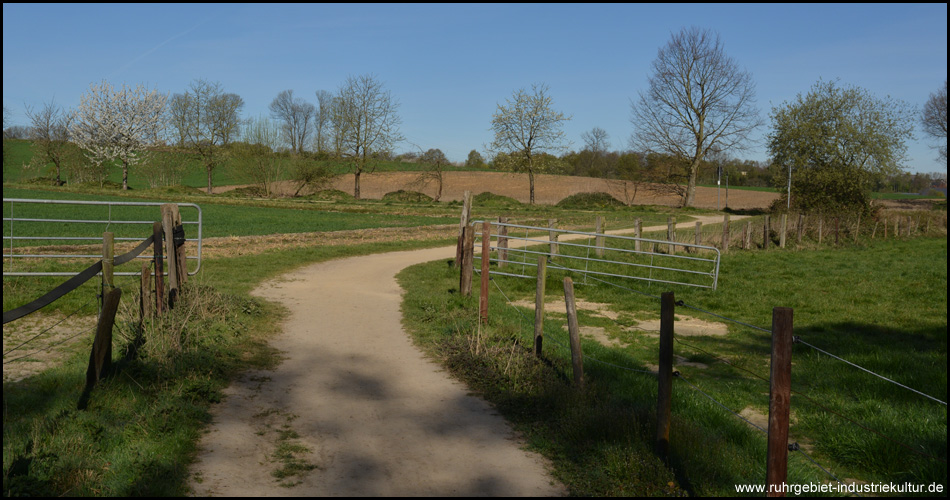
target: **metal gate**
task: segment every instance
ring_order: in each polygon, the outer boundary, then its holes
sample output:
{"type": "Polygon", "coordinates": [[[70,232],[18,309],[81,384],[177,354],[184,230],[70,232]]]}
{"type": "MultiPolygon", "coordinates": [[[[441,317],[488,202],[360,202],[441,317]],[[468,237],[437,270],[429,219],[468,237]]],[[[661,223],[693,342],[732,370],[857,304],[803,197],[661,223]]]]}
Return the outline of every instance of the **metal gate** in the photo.
{"type": "MultiPolygon", "coordinates": [[[[73,253],[56,249],[55,244],[68,248],[103,242],[103,232],[113,231],[117,233],[114,241],[141,241],[152,233],[152,224],[160,219],[159,208],[166,203],[154,202],[125,202],[56,200],[5,198],[3,224],[4,253],[3,276],[73,276],[77,271],[16,271],[16,259],[69,259],[81,261],[85,259],[103,259],[102,253],[73,253]],[[136,220],[132,217],[147,219],[149,210],[154,210],[155,217],[150,220],[136,220]]],[[[194,275],[200,270],[202,241],[202,211],[198,205],[189,203],[178,203],[183,225],[194,227],[195,231],[185,230],[186,241],[196,243],[196,255],[188,255],[187,260],[197,263],[194,268],[188,271],[188,275],[194,275]],[[194,217],[185,217],[185,212],[192,212],[194,217]]],[[[114,275],[138,275],[140,272],[115,272],[114,275]]],[[[150,259],[150,256],[140,255],[139,259],[150,259]]],[[[87,262],[79,264],[85,268],[87,262]]]]}
{"type": "MultiPolygon", "coordinates": [[[[497,256],[490,261],[496,264],[489,274],[528,278],[535,278],[538,256],[546,256],[552,267],[592,277],[614,278],[716,289],[721,255],[719,248],[680,242],[638,238],[614,234],[582,232],[546,227],[537,227],[487,221],[491,224],[490,249],[497,256]]],[[[483,221],[472,221],[471,225],[477,229],[483,221]]],[[[477,240],[482,238],[482,233],[476,229],[474,234],[477,240]]]]}

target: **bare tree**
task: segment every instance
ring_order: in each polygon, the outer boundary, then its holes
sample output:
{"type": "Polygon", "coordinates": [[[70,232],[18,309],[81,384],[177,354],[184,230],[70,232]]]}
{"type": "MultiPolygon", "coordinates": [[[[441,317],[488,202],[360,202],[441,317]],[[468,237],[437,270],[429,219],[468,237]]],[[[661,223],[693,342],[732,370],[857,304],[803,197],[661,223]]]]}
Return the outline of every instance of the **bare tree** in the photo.
{"type": "Polygon", "coordinates": [[[31,123],[31,138],[33,142],[33,146],[46,163],[53,163],[56,173],[56,182],[60,185],[64,184],[62,177],[63,164],[65,160],[70,146],[69,141],[69,128],[74,117],[73,113],[65,110],[52,102],[44,104],[42,108],[36,111],[30,106],[26,106],[26,114],[31,123]]]}
{"type": "Polygon", "coordinates": [[[235,146],[238,154],[237,162],[238,168],[246,175],[259,185],[264,196],[270,197],[272,193],[272,186],[281,176],[285,167],[284,160],[274,153],[280,144],[280,125],[265,117],[261,117],[257,119],[250,118],[244,122],[241,136],[244,143],[235,146]]]}
{"type": "Polygon", "coordinates": [[[343,158],[347,159],[354,173],[354,197],[360,200],[360,177],[362,173],[374,171],[377,155],[390,152],[395,144],[403,139],[399,131],[400,118],[397,113],[399,104],[388,91],[384,91],[382,83],[370,74],[357,77],[349,77],[344,85],[340,88],[333,110],[333,120],[338,146],[343,158]]]}
{"type": "Polygon", "coordinates": [[[182,140],[181,145],[195,149],[201,158],[207,174],[207,192],[212,193],[212,173],[221,160],[218,150],[223,146],[227,146],[238,134],[241,121],[239,114],[244,105],[243,99],[236,94],[224,92],[220,83],[199,79],[192,82],[185,94],[177,94],[172,97],[172,126],[178,129],[178,137],[182,140]]]}
{"type": "Polygon", "coordinates": [[[517,90],[505,105],[499,104],[492,118],[492,129],[495,135],[493,142],[486,149],[495,153],[497,164],[499,158],[507,160],[501,162],[500,167],[516,171],[527,171],[529,178],[529,200],[532,205],[535,199],[534,174],[544,172],[550,169],[553,162],[537,161],[540,155],[565,151],[567,146],[561,125],[572,118],[552,109],[553,101],[548,92],[548,87],[543,84],[533,84],[531,94],[523,89],[517,90]]]}
{"type": "Polygon", "coordinates": [[[590,131],[582,134],[582,139],[585,145],[583,152],[587,153],[582,155],[582,159],[586,164],[588,175],[596,176],[593,173],[599,173],[607,177],[606,160],[607,151],[610,145],[607,132],[599,127],[595,127],[590,131]]]}
{"type": "Polygon", "coordinates": [[[922,119],[925,133],[936,139],[938,142],[942,140],[942,144],[938,144],[937,148],[940,160],[946,165],[947,159],[947,126],[948,122],[947,109],[947,81],[945,80],[943,88],[931,94],[924,107],[922,119]]]}
{"type": "Polygon", "coordinates": [[[450,163],[445,155],[440,149],[432,148],[418,156],[418,162],[424,165],[424,169],[412,184],[425,188],[429,183],[436,183],[437,187],[437,192],[434,201],[439,202],[442,195],[446,168],[450,163]]]}
{"type": "Polygon", "coordinates": [[[279,93],[269,106],[272,116],[281,123],[281,129],[283,133],[283,140],[289,145],[292,152],[303,153],[306,140],[313,126],[313,121],[316,114],[316,109],[313,104],[307,102],[302,98],[295,98],[292,90],[286,90],[279,93]]]}
{"type": "Polygon", "coordinates": [[[632,113],[631,121],[636,128],[630,144],[637,150],[664,153],[685,159],[687,183],[683,206],[692,206],[698,173],[704,157],[716,146],[722,151],[737,150],[746,146],[750,135],[762,122],[755,104],[755,88],[751,74],[740,69],[737,63],[725,54],[719,35],[714,32],[693,27],[676,33],[667,45],[659,49],[647,91],[639,93],[639,101],[631,103],[632,113]]]}
{"type": "Polygon", "coordinates": [[[317,106],[314,120],[315,150],[318,152],[324,152],[328,150],[332,124],[331,118],[334,98],[333,94],[326,90],[316,90],[317,106]]]}
{"type": "Polygon", "coordinates": [[[84,150],[95,165],[100,166],[109,161],[117,160],[121,162],[123,174],[122,189],[128,189],[128,173],[130,167],[142,161],[146,145],[157,136],[162,126],[167,95],[161,94],[154,90],[150,91],[140,85],[133,89],[125,85],[117,91],[104,80],[101,84],[91,84],[89,92],[83,94],[71,132],[72,139],[84,150]]]}

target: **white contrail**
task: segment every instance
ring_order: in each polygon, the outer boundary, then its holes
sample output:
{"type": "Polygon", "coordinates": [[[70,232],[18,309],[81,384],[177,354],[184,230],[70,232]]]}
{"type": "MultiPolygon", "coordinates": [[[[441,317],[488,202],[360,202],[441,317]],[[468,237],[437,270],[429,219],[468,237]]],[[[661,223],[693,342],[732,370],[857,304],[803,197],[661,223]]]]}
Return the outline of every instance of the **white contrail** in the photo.
{"type": "Polygon", "coordinates": [[[122,72],[135,63],[149,55],[168,43],[193,31],[206,21],[202,21],[183,32],[173,36],[161,42],[154,47],[131,60],[122,67],[109,75],[108,79],[110,79],[117,74],[122,72]]]}

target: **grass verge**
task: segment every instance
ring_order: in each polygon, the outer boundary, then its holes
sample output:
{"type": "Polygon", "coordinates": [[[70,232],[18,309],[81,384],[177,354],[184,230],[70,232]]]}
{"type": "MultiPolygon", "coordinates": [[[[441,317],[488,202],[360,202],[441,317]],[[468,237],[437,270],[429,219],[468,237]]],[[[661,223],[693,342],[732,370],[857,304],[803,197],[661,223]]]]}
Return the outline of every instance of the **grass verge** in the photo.
{"type": "MultiPolygon", "coordinates": [[[[545,317],[545,355],[541,360],[533,359],[533,307],[511,307],[508,301],[534,300],[534,281],[495,277],[489,298],[490,323],[477,325],[478,299],[457,296],[457,274],[434,262],[409,268],[397,277],[407,291],[403,307],[405,324],[419,345],[488,400],[523,433],[531,447],[554,461],[557,476],[575,496],[665,495],[736,496],[735,485],[764,483],[765,435],[732,413],[767,415],[770,334],[729,321],[724,335],[680,336],[674,346],[681,378],[674,385],[670,464],[665,464],[651,451],[655,433],[656,378],[648,373],[657,359],[658,337],[642,325],[659,314],[657,287],[639,289],[639,294],[614,286],[577,286],[578,298],[601,305],[607,313],[581,311],[580,325],[602,329],[601,342],[587,336],[583,341],[587,387],[583,391],[570,388],[570,360],[562,312],[550,308],[545,317]]],[[[702,309],[752,325],[769,326],[772,306],[792,307],[795,311],[795,333],[813,345],[938,398],[945,398],[947,374],[946,341],[946,238],[923,238],[907,241],[880,241],[856,247],[810,251],[733,252],[723,258],[720,290],[675,290],[676,298],[689,306],[676,309],[679,321],[695,315],[714,322],[702,309]]],[[[946,407],[797,344],[793,354],[792,438],[806,452],[790,454],[789,481],[794,484],[836,482],[810,461],[805,454],[843,481],[946,484],[946,407]]],[[[547,296],[562,296],[560,273],[548,271],[547,296]]]]}

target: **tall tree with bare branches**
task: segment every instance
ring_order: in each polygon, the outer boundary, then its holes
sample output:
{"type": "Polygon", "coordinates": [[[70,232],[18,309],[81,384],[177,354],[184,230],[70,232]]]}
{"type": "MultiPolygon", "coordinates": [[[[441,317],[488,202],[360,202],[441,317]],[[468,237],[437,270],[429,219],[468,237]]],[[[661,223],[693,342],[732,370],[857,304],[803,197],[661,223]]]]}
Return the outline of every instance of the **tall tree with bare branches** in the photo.
{"type": "Polygon", "coordinates": [[[293,90],[285,90],[278,94],[269,106],[272,117],[281,124],[282,140],[289,145],[292,152],[297,153],[303,153],[306,140],[314,126],[314,118],[316,114],[316,109],[314,105],[299,97],[294,97],[293,90]]]}
{"type": "Polygon", "coordinates": [[[533,205],[535,197],[535,182],[534,175],[553,168],[554,162],[538,161],[545,154],[559,153],[565,151],[568,147],[562,127],[571,117],[553,109],[553,100],[549,94],[548,86],[543,84],[533,84],[530,93],[523,89],[516,90],[513,95],[504,105],[498,104],[497,109],[492,118],[492,130],[495,134],[493,142],[486,148],[495,154],[497,163],[501,160],[499,167],[515,171],[527,171],[529,178],[529,200],[533,205]]]}
{"type": "Polygon", "coordinates": [[[60,185],[64,183],[62,176],[63,165],[69,146],[69,129],[74,116],[72,112],[66,110],[52,102],[44,104],[40,109],[35,110],[30,106],[26,106],[26,114],[31,123],[30,134],[34,148],[40,156],[49,163],[53,163],[56,174],[55,182],[60,185]]]}
{"type": "Polygon", "coordinates": [[[229,144],[238,136],[241,122],[240,111],[244,105],[243,99],[236,94],[224,92],[222,84],[199,79],[192,82],[188,90],[183,94],[177,94],[172,97],[171,113],[173,127],[177,128],[182,145],[196,150],[204,165],[207,177],[207,193],[212,193],[212,173],[221,161],[220,149],[229,144]]]}
{"type": "Polygon", "coordinates": [[[630,142],[633,148],[642,151],[668,154],[682,159],[686,169],[687,184],[684,197],[684,206],[692,206],[698,174],[704,158],[716,147],[722,152],[740,150],[748,145],[750,134],[763,123],[755,104],[755,88],[751,74],[741,69],[733,59],[726,55],[719,35],[713,31],[692,27],[673,35],[668,44],[659,49],[657,57],[652,64],[653,71],[648,81],[648,90],[639,93],[639,99],[631,104],[631,121],[635,130],[630,142]]]}
{"type": "Polygon", "coordinates": [[[947,81],[945,80],[943,88],[931,94],[924,107],[922,119],[925,133],[929,135],[938,141],[937,147],[940,160],[946,165],[947,159],[947,126],[948,122],[947,109],[947,81]]]}
{"type": "Polygon", "coordinates": [[[339,90],[333,109],[333,124],[341,154],[348,162],[354,174],[354,197],[360,200],[360,175],[365,172],[372,172],[375,168],[377,156],[381,153],[391,153],[393,146],[403,140],[399,127],[401,121],[397,113],[399,104],[376,77],[371,75],[363,75],[356,77],[349,77],[346,82],[339,90]]]}

